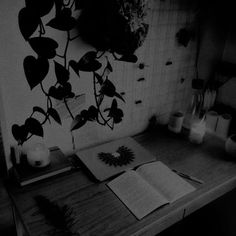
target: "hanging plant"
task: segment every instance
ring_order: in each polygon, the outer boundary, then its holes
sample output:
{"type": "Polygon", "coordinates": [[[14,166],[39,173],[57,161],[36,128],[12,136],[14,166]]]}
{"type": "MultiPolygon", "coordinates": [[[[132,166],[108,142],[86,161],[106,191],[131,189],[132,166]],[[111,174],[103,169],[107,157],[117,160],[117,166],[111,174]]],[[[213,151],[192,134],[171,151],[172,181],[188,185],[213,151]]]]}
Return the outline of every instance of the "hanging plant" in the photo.
{"type": "Polygon", "coordinates": [[[101,50],[106,50],[124,55],[127,54],[133,54],[136,49],[141,46],[147,34],[148,30],[147,18],[148,4],[148,0],[99,0],[101,1],[93,0],[84,0],[83,2],[84,9],[78,19],[78,29],[83,39],[91,43],[92,45],[101,50]]]}
{"type": "Polygon", "coordinates": [[[53,99],[63,101],[72,120],[71,127],[71,132],[80,128],[88,122],[96,122],[101,125],[106,126],[113,130],[114,124],[121,123],[123,116],[123,112],[118,106],[118,100],[124,102],[122,95],[117,91],[115,86],[109,78],[109,74],[114,71],[107,55],[105,62],[100,59],[108,50],[114,60],[136,63],[137,58],[134,54],[135,49],[141,45],[147,33],[148,26],[143,22],[146,13],[146,9],[144,1],[93,0],[25,0],[25,6],[20,11],[18,17],[19,28],[22,35],[25,40],[37,56],[28,55],[24,58],[23,65],[26,79],[32,92],[39,86],[45,98],[46,109],[36,105],[32,108],[32,112],[22,125],[13,124],[12,129],[12,134],[20,146],[34,135],[44,137],[43,125],[54,121],[61,125],[62,123],[60,115],[53,105],[53,99]],[[82,110],[79,114],[73,114],[68,105],[68,101],[76,96],[70,81],[71,71],[74,71],[79,79],[81,71],[91,73],[93,82],[93,87],[95,102],[87,109],[82,110]],[[96,49],[88,52],[87,52],[79,58],[68,60],[68,49],[71,42],[79,36],[71,34],[76,30],[73,29],[77,29],[80,36],[92,44],[96,49]],[[60,31],[65,33],[66,45],[65,43],[63,54],[59,55],[57,51],[59,45],[55,38],[47,37],[46,32],[49,28],[55,30],[60,31]],[[48,89],[44,84],[48,74],[51,65],[54,67],[56,81],[52,81],[48,89]],[[111,107],[103,111],[101,107],[105,97],[111,98],[111,107]],[[49,21],[45,22],[45,16],[52,13],[50,12],[55,8],[55,14],[49,21]],[[79,17],[74,16],[79,12],[79,17]],[[53,59],[53,63],[49,62],[53,59]]]}

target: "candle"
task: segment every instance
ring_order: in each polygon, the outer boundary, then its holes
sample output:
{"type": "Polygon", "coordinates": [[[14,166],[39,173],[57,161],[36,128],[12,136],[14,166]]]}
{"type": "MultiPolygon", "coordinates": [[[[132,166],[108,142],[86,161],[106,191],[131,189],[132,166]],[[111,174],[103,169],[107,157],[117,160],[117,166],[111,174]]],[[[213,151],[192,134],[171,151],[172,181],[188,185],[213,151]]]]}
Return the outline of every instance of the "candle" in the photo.
{"type": "Polygon", "coordinates": [[[205,133],[206,128],[205,125],[205,121],[203,120],[196,120],[198,121],[194,121],[191,125],[190,130],[189,139],[192,143],[196,143],[198,144],[202,143],[205,133]]]}
{"type": "Polygon", "coordinates": [[[169,130],[175,133],[179,133],[181,132],[184,116],[182,112],[176,112],[172,114],[169,120],[168,127],[169,130]]]}
{"type": "Polygon", "coordinates": [[[30,165],[34,167],[42,167],[47,166],[50,162],[50,157],[49,159],[50,153],[49,149],[43,144],[41,143],[37,143],[28,148],[27,153],[27,160],[30,165]]]}
{"type": "Polygon", "coordinates": [[[215,131],[218,119],[219,116],[217,112],[213,111],[210,111],[206,113],[206,131],[210,133],[214,133],[215,131]]]}
{"type": "Polygon", "coordinates": [[[230,114],[224,114],[220,116],[219,116],[216,128],[216,134],[220,137],[224,139],[227,139],[228,135],[229,127],[230,127],[230,123],[232,118],[230,114]]]}

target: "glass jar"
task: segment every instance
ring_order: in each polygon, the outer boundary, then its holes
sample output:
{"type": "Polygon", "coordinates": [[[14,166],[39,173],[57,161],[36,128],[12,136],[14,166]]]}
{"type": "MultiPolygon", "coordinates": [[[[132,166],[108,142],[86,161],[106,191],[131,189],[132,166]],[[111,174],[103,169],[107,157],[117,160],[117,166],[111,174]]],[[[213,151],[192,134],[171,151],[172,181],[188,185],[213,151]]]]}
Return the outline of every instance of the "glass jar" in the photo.
{"type": "Polygon", "coordinates": [[[184,128],[189,129],[189,131],[192,123],[192,122],[202,118],[203,99],[203,89],[204,81],[201,79],[193,79],[192,82],[192,94],[191,99],[186,111],[185,115],[184,124],[183,123],[184,128]]]}

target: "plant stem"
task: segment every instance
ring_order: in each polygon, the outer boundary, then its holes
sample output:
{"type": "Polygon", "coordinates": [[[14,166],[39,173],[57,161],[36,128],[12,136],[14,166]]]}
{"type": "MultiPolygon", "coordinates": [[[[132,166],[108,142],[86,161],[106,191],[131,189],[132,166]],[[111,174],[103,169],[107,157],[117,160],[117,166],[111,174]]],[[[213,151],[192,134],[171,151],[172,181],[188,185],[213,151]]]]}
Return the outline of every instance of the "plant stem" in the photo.
{"type": "Polygon", "coordinates": [[[74,116],[73,116],[72,112],[71,112],[66,99],[64,97],[64,100],[63,100],[66,107],[72,119],[74,120],[74,116]]]}
{"type": "Polygon", "coordinates": [[[46,96],[48,97],[49,96],[47,92],[45,90],[43,86],[42,82],[40,82],[40,86],[42,91],[45,95],[46,96]]]}
{"type": "Polygon", "coordinates": [[[40,21],[39,26],[40,26],[39,33],[39,37],[41,37],[44,33],[45,35],[45,31],[43,23],[40,17],[40,21]]]}
{"type": "Polygon", "coordinates": [[[72,41],[77,38],[81,36],[80,35],[76,35],[78,36],[75,36],[71,38],[70,37],[70,41],[72,41]]]}
{"type": "Polygon", "coordinates": [[[50,96],[48,96],[47,99],[47,109],[51,107],[52,107],[52,102],[50,96]]]}
{"type": "Polygon", "coordinates": [[[72,143],[72,147],[74,151],[76,149],[75,140],[73,133],[73,131],[71,131],[72,143]]]}
{"type": "Polygon", "coordinates": [[[55,55],[59,57],[61,58],[64,58],[64,56],[57,54],[55,55]]]}
{"type": "Polygon", "coordinates": [[[120,59],[118,58],[117,57],[113,51],[112,55],[115,60],[116,60],[120,59]]]}
{"type": "MultiPolygon", "coordinates": [[[[96,59],[100,59],[106,52],[107,51],[104,51],[100,54],[102,55],[96,56],[96,59]]],[[[98,50],[97,53],[98,55],[98,50]]]]}
{"type": "Polygon", "coordinates": [[[94,91],[94,95],[96,104],[99,114],[103,121],[103,123],[97,119],[97,122],[101,125],[105,125],[103,126],[107,125],[110,129],[113,129],[113,127],[109,125],[111,124],[107,123],[109,122],[110,118],[107,120],[105,119],[100,109],[100,104],[98,103],[97,96],[98,96],[96,92],[96,81],[95,72],[93,72],[93,79],[94,91]]]}
{"type": "Polygon", "coordinates": [[[64,67],[67,68],[67,52],[70,40],[70,31],[67,31],[67,40],[65,48],[63,58],[64,56],[64,67]]]}
{"type": "Polygon", "coordinates": [[[70,7],[72,10],[73,5],[75,4],[75,0],[73,0],[73,1],[70,7]]]}

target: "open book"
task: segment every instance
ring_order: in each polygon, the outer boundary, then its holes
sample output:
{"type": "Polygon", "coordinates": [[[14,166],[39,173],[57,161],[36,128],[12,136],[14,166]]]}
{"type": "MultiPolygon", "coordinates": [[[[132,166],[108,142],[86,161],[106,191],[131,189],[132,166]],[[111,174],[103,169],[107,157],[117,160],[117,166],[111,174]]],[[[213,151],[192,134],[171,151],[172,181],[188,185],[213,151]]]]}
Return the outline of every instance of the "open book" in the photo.
{"type": "Polygon", "coordinates": [[[130,170],[122,174],[118,177],[111,181],[107,185],[138,219],[143,219],[142,218],[156,209],[166,204],[171,203],[182,197],[187,194],[195,190],[195,188],[186,181],[180,177],[176,174],[164,164],[159,161],[149,163],[141,166],[135,170],[130,170]]]}

